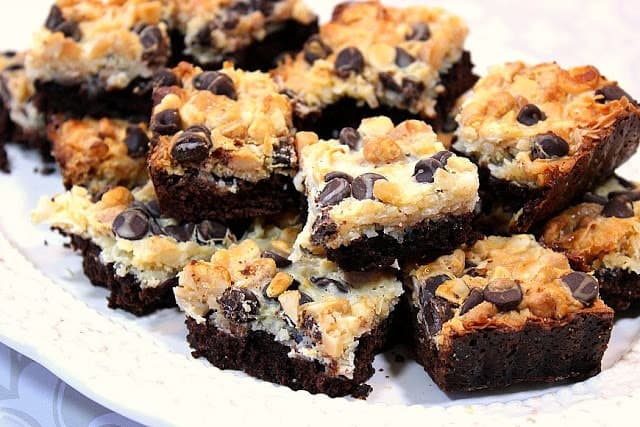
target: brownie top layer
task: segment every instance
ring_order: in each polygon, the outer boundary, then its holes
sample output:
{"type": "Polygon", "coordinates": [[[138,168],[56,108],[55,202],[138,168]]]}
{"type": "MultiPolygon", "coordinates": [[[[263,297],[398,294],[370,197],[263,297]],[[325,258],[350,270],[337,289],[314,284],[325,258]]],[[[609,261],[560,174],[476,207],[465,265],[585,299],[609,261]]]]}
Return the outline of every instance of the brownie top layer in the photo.
{"type": "Polygon", "coordinates": [[[566,256],[543,247],[530,235],[515,235],[511,237],[487,237],[469,248],[457,250],[450,255],[444,256],[431,263],[412,269],[409,274],[408,284],[412,292],[412,300],[414,305],[424,310],[423,304],[428,303],[435,297],[441,302],[438,313],[442,327],[437,341],[442,344],[446,336],[463,334],[470,331],[489,327],[515,329],[521,328],[527,321],[561,321],[589,307],[599,310],[608,310],[598,295],[598,282],[594,277],[585,273],[572,271],[566,256]]]}
{"type": "Polygon", "coordinates": [[[593,192],[584,195],[584,202],[569,208],[547,223],[543,232],[542,241],[548,247],[565,253],[575,266],[585,271],[594,271],[602,268],[619,269],[640,273],[640,186],[615,176],[593,192]]]}
{"type": "Polygon", "coordinates": [[[52,144],[52,153],[61,168],[65,186],[81,185],[87,188],[91,194],[100,194],[112,187],[122,185],[130,188],[143,184],[147,181],[146,164],[146,156],[150,135],[145,123],[132,123],[127,121],[103,118],[99,120],[87,118],[79,120],[65,120],[60,116],[55,116],[50,119],[48,127],[48,137],[52,144]]]}
{"type": "Polygon", "coordinates": [[[358,100],[372,108],[382,105],[400,108],[427,117],[436,117],[436,99],[443,90],[439,76],[460,59],[468,30],[466,24],[458,17],[438,8],[418,7],[397,8],[383,5],[378,2],[349,2],[336,6],[331,21],[321,26],[319,35],[310,37],[304,50],[294,58],[289,58],[274,73],[278,81],[295,96],[299,114],[303,116],[346,97],[358,100]]]}
{"type": "Polygon", "coordinates": [[[221,71],[205,71],[184,62],[173,69],[174,86],[158,87],[153,94],[157,102],[151,122],[151,128],[154,133],[154,143],[149,162],[151,168],[162,170],[175,175],[183,175],[187,169],[194,169],[223,178],[235,178],[255,182],[268,178],[274,173],[294,175],[297,164],[297,157],[294,147],[294,134],[291,102],[281,93],[267,73],[240,71],[227,63],[221,71]]]}
{"type": "Polygon", "coordinates": [[[362,120],[359,129],[346,128],[341,131],[339,140],[319,140],[313,133],[299,134],[297,140],[301,161],[301,169],[295,180],[297,186],[304,188],[309,200],[309,214],[306,227],[298,242],[302,247],[309,248],[310,240],[317,232],[315,227],[318,217],[335,224],[335,233],[318,236],[328,248],[337,248],[365,235],[375,235],[377,230],[383,229],[385,233],[401,235],[406,228],[426,220],[472,213],[477,202],[479,184],[477,170],[473,163],[446,150],[430,127],[425,122],[410,120],[394,126],[390,119],[381,116],[362,120]]]}
{"type": "Polygon", "coordinates": [[[288,21],[293,20],[305,25],[311,25],[317,17],[302,0],[262,0],[249,2],[245,0],[179,0],[169,2],[172,7],[172,27],[178,30],[185,39],[185,54],[193,56],[200,64],[219,63],[227,55],[242,50],[255,41],[260,41],[288,21]]]}
{"type": "Polygon", "coordinates": [[[2,52],[0,55],[0,99],[7,109],[12,122],[18,125],[26,132],[31,132],[41,134],[45,133],[45,122],[44,115],[39,112],[32,101],[35,91],[32,82],[27,78],[24,65],[26,53],[22,52],[2,52]]]}
{"type": "Polygon", "coordinates": [[[166,64],[170,56],[170,43],[167,31],[165,2],[157,0],[100,1],[96,0],[58,0],[52,7],[43,28],[35,34],[27,59],[28,76],[35,80],[65,84],[88,84],[94,90],[104,89],[108,90],[125,88],[136,78],[150,78],[156,69],[166,64]]]}
{"type": "Polygon", "coordinates": [[[199,224],[178,224],[175,220],[161,217],[152,185],[148,184],[132,192],[123,187],[117,187],[104,193],[98,201],[94,202],[86,188],[75,186],[69,191],[51,198],[42,198],[32,216],[36,223],[46,223],[66,234],[76,235],[91,241],[102,249],[99,259],[106,264],[114,264],[116,274],[122,277],[131,274],[138,279],[142,288],[159,286],[165,281],[175,276],[191,259],[209,259],[215,251],[234,240],[233,236],[224,225],[210,221],[205,221],[199,224]]]}
{"type": "Polygon", "coordinates": [[[271,226],[256,227],[249,237],[226,250],[217,251],[210,261],[192,261],[179,276],[179,286],[174,290],[178,304],[188,315],[199,323],[208,322],[229,333],[242,334],[249,330],[261,330],[273,335],[276,341],[291,347],[290,356],[319,361],[324,365],[327,373],[334,376],[342,375],[352,379],[355,357],[359,338],[372,330],[390,315],[402,292],[402,285],[392,272],[348,274],[338,269],[332,262],[321,258],[307,257],[293,264],[286,258],[299,227],[294,225],[283,229],[271,226]]]}
{"type": "Polygon", "coordinates": [[[456,133],[458,139],[454,145],[455,149],[476,159],[481,166],[488,168],[494,177],[534,187],[543,187],[572,168],[581,155],[592,150],[610,131],[618,119],[631,113],[640,114],[640,110],[633,99],[615,83],[604,78],[594,66],[587,66],[565,69],[554,63],[527,65],[520,61],[495,67],[484,77],[479,80],[465,101],[457,118],[460,125],[456,133]]]}

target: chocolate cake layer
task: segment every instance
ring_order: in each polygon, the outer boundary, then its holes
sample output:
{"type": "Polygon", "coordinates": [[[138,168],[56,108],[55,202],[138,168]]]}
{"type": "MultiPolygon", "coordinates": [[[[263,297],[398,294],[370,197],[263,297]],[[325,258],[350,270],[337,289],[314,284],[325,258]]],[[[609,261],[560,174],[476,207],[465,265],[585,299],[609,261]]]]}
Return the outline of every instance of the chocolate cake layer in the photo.
{"type": "Polygon", "coordinates": [[[235,180],[237,191],[233,193],[229,191],[221,192],[217,184],[218,178],[214,176],[203,176],[197,171],[188,171],[183,175],[173,175],[151,168],[150,172],[161,209],[163,215],[180,220],[197,221],[208,219],[214,219],[223,221],[275,214],[291,209],[295,209],[300,206],[301,195],[295,189],[290,176],[275,174],[269,178],[255,183],[242,180],[235,180]]]}
{"type": "Polygon", "coordinates": [[[313,394],[322,393],[334,397],[354,394],[358,395],[364,382],[374,374],[372,363],[375,355],[383,349],[388,337],[391,322],[389,318],[370,333],[360,338],[356,353],[353,379],[342,377],[333,377],[327,374],[324,367],[319,362],[287,357],[290,349],[286,346],[275,341],[275,337],[263,331],[250,331],[242,336],[231,335],[208,323],[198,324],[193,318],[187,318],[186,322],[189,333],[187,339],[194,350],[191,354],[195,357],[204,357],[217,367],[221,369],[241,370],[254,377],[286,386],[294,390],[305,390],[313,394]]]}
{"type": "MultiPolygon", "coordinates": [[[[427,220],[407,229],[402,242],[393,237],[380,232],[374,237],[363,237],[353,241],[350,245],[327,250],[327,258],[335,262],[343,269],[349,271],[365,271],[383,268],[391,265],[397,259],[403,261],[426,261],[453,250],[463,243],[471,243],[475,234],[472,228],[472,214],[455,217],[447,217],[436,220],[427,220]]],[[[325,227],[319,226],[320,236],[323,232],[331,232],[331,223],[325,227]]]]}
{"type": "Polygon", "coordinates": [[[604,302],[616,311],[622,311],[626,310],[640,302],[640,275],[631,271],[618,268],[614,269],[602,268],[595,271],[595,275],[599,281],[600,287],[600,295],[604,302]]]}
{"type": "MultiPolygon", "coordinates": [[[[607,346],[614,317],[609,313],[601,313],[590,308],[573,314],[562,320],[550,320],[543,322],[527,322],[519,329],[480,329],[463,335],[450,337],[450,347],[438,349],[428,332],[424,322],[417,318],[416,308],[412,306],[412,332],[416,359],[425,369],[437,385],[446,392],[465,392],[484,389],[498,389],[521,383],[553,383],[583,380],[599,373],[601,369],[601,358],[607,346]]],[[[433,319],[442,322],[447,319],[433,319]]]]}
{"type": "Polygon", "coordinates": [[[172,287],[177,286],[177,277],[168,280],[157,287],[149,287],[142,289],[137,279],[131,274],[121,277],[116,274],[113,264],[103,264],[99,257],[101,249],[91,242],[78,236],[71,235],[71,243],[74,249],[82,253],[83,259],[83,270],[93,285],[106,288],[111,292],[108,298],[108,306],[114,309],[119,308],[140,316],[149,314],[159,309],[172,307],[176,305],[172,287]]]}
{"type": "Polygon", "coordinates": [[[480,167],[481,191],[483,195],[483,209],[488,213],[497,206],[502,206],[515,213],[522,209],[522,213],[510,224],[509,231],[513,233],[528,232],[535,225],[570,205],[573,200],[611,175],[618,166],[630,158],[635,152],[640,142],[640,115],[630,114],[619,119],[610,129],[608,134],[601,137],[602,141],[596,141],[592,150],[586,151],[576,159],[575,166],[566,173],[556,176],[549,185],[543,188],[531,188],[493,177],[486,168],[480,167]]]}

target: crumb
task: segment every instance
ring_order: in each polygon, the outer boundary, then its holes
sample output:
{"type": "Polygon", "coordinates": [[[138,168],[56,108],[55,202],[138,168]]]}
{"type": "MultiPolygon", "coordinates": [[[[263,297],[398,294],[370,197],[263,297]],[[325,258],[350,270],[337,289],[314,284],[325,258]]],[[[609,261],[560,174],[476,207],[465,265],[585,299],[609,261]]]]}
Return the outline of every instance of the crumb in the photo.
{"type": "Polygon", "coordinates": [[[362,384],[352,393],[352,397],[356,398],[357,399],[365,400],[369,395],[373,389],[370,385],[366,384],[362,384]]]}

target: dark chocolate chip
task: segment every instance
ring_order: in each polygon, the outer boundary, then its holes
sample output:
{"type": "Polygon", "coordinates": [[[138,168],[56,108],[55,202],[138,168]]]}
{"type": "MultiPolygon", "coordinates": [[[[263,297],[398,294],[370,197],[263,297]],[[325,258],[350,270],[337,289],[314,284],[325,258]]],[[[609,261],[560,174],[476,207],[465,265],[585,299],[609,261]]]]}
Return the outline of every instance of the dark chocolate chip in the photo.
{"type": "Polygon", "coordinates": [[[325,59],[332,53],[332,49],[323,42],[321,38],[317,35],[314,35],[308,39],[304,46],[304,58],[307,63],[312,64],[319,59],[325,59]]]}
{"type": "Polygon", "coordinates": [[[289,287],[288,290],[298,290],[300,286],[300,282],[294,278],[293,281],[289,287]]]}
{"type": "Polygon", "coordinates": [[[572,272],[562,277],[562,282],[568,287],[571,292],[573,297],[585,305],[590,306],[598,296],[599,286],[598,281],[592,276],[583,272],[572,272]]]}
{"type": "Polygon", "coordinates": [[[423,296],[423,300],[426,295],[435,296],[437,288],[443,283],[451,279],[451,277],[445,274],[441,274],[433,276],[427,278],[424,283],[421,287],[423,296]]]}
{"type": "MultiPolygon", "coordinates": [[[[215,21],[211,20],[205,23],[204,26],[199,29],[196,33],[194,37],[194,44],[204,47],[208,47],[212,45],[212,32],[217,29],[218,25],[215,21]]],[[[231,28],[235,27],[235,25],[232,27],[231,28]]]]}
{"type": "Polygon", "coordinates": [[[602,216],[606,217],[629,218],[634,216],[633,206],[630,200],[620,196],[618,197],[614,197],[610,200],[606,204],[601,212],[602,216]]]}
{"type": "Polygon", "coordinates": [[[181,120],[177,109],[169,109],[160,112],[151,117],[150,127],[153,132],[160,135],[171,135],[176,133],[180,130],[181,124],[181,120]]]}
{"type": "Polygon", "coordinates": [[[351,186],[351,192],[352,196],[358,200],[375,200],[373,193],[374,184],[378,180],[387,180],[384,176],[374,173],[365,173],[355,178],[351,186]]]}
{"type": "Polygon", "coordinates": [[[211,141],[207,136],[200,133],[188,132],[183,132],[177,139],[171,151],[171,155],[174,160],[179,163],[188,163],[195,164],[200,163],[208,157],[211,145],[211,141]]]}
{"type": "Polygon", "coordinates": [[[302,305],[310,303],[314,301],[308,294],[299,291],[300,295],[299,305],[302,305]]]}
{"type": "Polygon", "coordinates": [[[208,139],[211,135],[211,131],[207,126],[203,125],[193,125],[184,130],[186,134],[186,132],[193,133],[202,133],[208,137],[208,139]]]}
{"type": "Polygon", "coordinates": [[[547,118],[544,112],[543,112],[534,104],[527,104],[522,107],[517,116],[517,121],[522,124],[528,126],[534,125],[540,121],[543,121],[547,118]]]}
{"type": "Polygon", "coordinates": [[[171,225],[165,226],[164,229],[165,233],[179,242],[186,242],[192,239],[195,226],[191,223],[183,223],[185,224],[171,225]]]}
{"type": "Polygon", "coordinates": [[[171,70],[167,69],[160,69],[153,74],[152,81],[152,87],[163,87],[178,86],[179,82],[177,77],[171,70]]]}
{"type": "Polygon", "coordinates": [[[206,244],[212,241],[222,241],[227,235],[228,229],[225,225],[216,221],[206,220],[196,225],[195,232],[196,238],[198,242],[202,244],[206,244]]]}
{"type": "Polygon", "coordinates": [[[45,27],[53,32],[62,32],[66,37],[71,38],[76,41],[80,40],[82,36],[77,22],[68,20],[65,19],[61,10],[58,6],[54,5],[51,8],[48,16],[45,22],[45,27]]]}
{"type": "Polygon", "coordinates": [[[442,329],[443,324],[453,317],[453,313],[452,304],[445,299],[439,297],[429,296],[424,302],[422,311],[423,313],[423,318],[429,335],[434,336],[442,329]]]}
{"type": "Polygon", "coordinates": [[[547,133],[536,135],[533,140],[533,146],[531,152],[531,160],[542,159],[549,159],[563,157],[569,154],[570,147],[568,143],[561,137],[551,132],[547,132],[547,133]]]}
{"type": "Polygon", "coordinates": [[[224,317],[231,321],[239,323],[246,323],[256,319],[259,310],[260,304],[255,294],[246,288],[233,287],[227,288],[217,300],[221,307],[224,317]]]}
{"type": "Polygon", "coordinates": [[[583,197],[583,201],[587,203],[593,203],[598,204],[605,205],[608,203],[608,199],[605,197],[589,192],[586,192],[583,197]]]}
{"type": "Polygon", "coordinates": [[[274,251],[270,250],[265,250],[261,255],[262,258],[269,258],[273,260],[278,268],[284,268],[289,266],[293,263],[290,260],[274,251]]]}
{"type": "Polygon", "coordinates": [[[74,21],[66,21],[60,25],[55,30],[62,33],[66,36],[65,37],[73,39],[74,41],[78,41],[82,38],[82,34],[79,27],[78,23],[74,21]]]}
{"type": "Polygon", "coordinates": [[[387,90],[397,93],[402,93],[402,87],[394,80],[393,73],[389,72],[380,72],[379,75],[379,79],[383,87],[387,90]]]}
{"type": "Polygon", "coordinates": [[[134,125],[129,125],[126,131],[126,135],[124,141],[127,147],[128,152],[128,156],[132,158],[137,158],[144,157],[147,152],[149,143],[149,139],[145,131],[138,126],[134,125]]]}
{"type": "Polygon", "coordinates": [[[447,116],[444,121],[442,125],[442,131],[446,133],[452,133],[456,131],[458,127],[458,123],[453,116],[447,116]]]}
{"type": "Polygon", "coordinates": [[[404,78],[402,81],[402,94],[404,99],[406,103],[411,104],[420,98],[425,88],[424,83],[415,81],[409,78],[404,78]]]}
{"type": "Polygon", "coordinates": [[[345,180],[350,183],[352,183],[353,179],[354,178],[350,175],[346,173],[338,171],[334,171],[327,173],[324,178],[324,182],[328,182],[332,180],[337,178],[341,178],[345,180]]]}
{"type": "Polygon", "coordinates": [[[396,55],[395,62],[397,66],[401,68],[405,68],[415,62],[416,58],[410,54],[405,50],[399,47],[396,47],[396,55]]]}
{"type": "Polygon", "coordinates": [[[443,150],[436,153],[430,157],[438,161],[442,164],[442,167],[445,167],[447,163],[449,158],[453,156],[452,152],[447,150],[443,150]]]}
{"type": "Polygon", "coordinates": [[[166,235],[166,233],[163,227],[159,224],[155,218],[150,218],[149,223],[149,231],[154,235],[158,236],[162,236],[166,235]]]}
{"type": "Polygon", "coordinates": [[[422,159],[417,162],[415,166],[413,175],[416,181],[420,183],[434,183],[434,175],[437,169],[444,167],[441,162],[435,158],[431,157],[432,158],[422,159]]]}
{"type": "Polygon", "coordinates": [[[406,40],[425,41],[429,39],[431,35],[430,29],[428,24],[424,22],[418,22],[413,25],[410,33],[406,35],[406,40]]]}
{"type": "Polygon", "coordinates": [[[162,65],[169,54],[169,48],[166,43],[162,32],[158,26],[152,25],[147,25],[141,30],[139,35],[141,43],[144,49],[143,51],[142,58],[149,63],[154,64],[162,65]]]}
{"type": "Polygon", "coordinates": [[[324,206],[332,206],[338,204],[344,199],[349,197],[352,191],[350,182],[343,178],[335,178],[328,182],[318,196],[318,203],[324,206]]]}
{"type": "Polygon", "coordinates": [[[462,305],[460,311],[459,315],[464,315],[464,314],[484,301],[484,294],[482,289],[478,288],[472,288],[470,292],[466,299],[462,305]]]}
{"type": "Polygon", "coordinates": [[[145,208],[148,213],[152,216],[157,218],[161,216],[160,206],[158,201],[154,199],[154,200],[151,201],[145,204],[145,208]]]}
{"type": "Polygon", "coordinates": [[[484,299],[489,302],[494,304],[501,311],[508,311],[517,308],[522,300],[523,296],[522,290],[518,282],[508,279],[494,279],[488,283],[484,289],[483,294],[484,299]]]}
{"type": "Polygon", "coordinates": [[[355,150],[357,149],[359,145],[361,140],[361,136],[357,130],[351,127],[345,127],[340,131],[339,138],[340,144],[347,145],[350,149],[355,150]]]}
{"type": "Polygon", "coordinates": [[[65,22],[65,19],[62,13],[62,11],[57,5],[53,5],[50,10],[45,22],[45,27],[51,31],[55,31],[58,26],[65,22]]]}
{"type": "Polygon", "coordinates": [[[354,47],[347,47],[338,53],[335,62],[335,71],[338,76],[342,78],[348,78],[353,73],[360,74],[364,69],[364,58],[360,50],[354,47]]]}
{"type": "Polygon", "coordinates": [[[233,80],[227,75],[223,73],[215,71],[206,71],[193,78],[193,86],[199,90],[207,90],[217,95],[223,95],[233,100],[237,100],[237,94],[233,80]]]}
{"type": "Polygon", "coordinates": [[[349,289],[348,285],[338,280],[333,279],[326,277],[311,277],[310,280],[312,284],[321,288],[326,288],[332,285],[341,292],[347,293],[349,289]]]}
{"type": "Polygon", "coordinates": [[[638,104],[628,93],[618,86],[614,85],[608,85],[596,90],[595,94],[600,97],[597,102],[601,103],[605,103],[609,101],[618,100],[625,96],[632,104],[638,104]]]}
{"type": "Polygon", "coordinates": [[[22,70],[25,68],[23,64],[19,63],[15,63],[7,66],[1,71],[10,72],[15,71],[22,70]]]}
{"type": "Polygon", "coordinates": [[[149,218],[146,213],[139,209],[132,208],[134,209],[127,209],[120,213],[114,220],[112,226],[112,230],[115,235],[126,240],[139,240],[145,237],[149,230],[149,218]]]}

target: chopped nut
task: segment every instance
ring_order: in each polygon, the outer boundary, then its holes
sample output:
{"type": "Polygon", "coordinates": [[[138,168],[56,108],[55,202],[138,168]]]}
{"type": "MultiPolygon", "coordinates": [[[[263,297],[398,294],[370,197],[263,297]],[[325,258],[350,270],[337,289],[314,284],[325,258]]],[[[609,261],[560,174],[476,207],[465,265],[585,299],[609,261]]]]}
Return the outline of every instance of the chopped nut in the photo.
{"type": "Polygon", "coordinates": [[[403,154],[399,145],[392,139],[388,137],[381,137],[377,138],[373,138],[366,140],[363,149],[364,158],[368,161],[375,164],[382,164],[394,162],[402,158],[403,154]]]}
{"type": "Polygon", "coordinates": [[[297,326],[299,317],[298,313],[300,297],[300,292],[296,290],[291,291],[287,291],[281,294],[278,298],[284,312],[291,320],[297,326]]]}
{"type": "Polygon", "coordinates": [[[272,280],[267,288],[266,292],[268,297],[272,298],[277,297],[287,290],[293,282],[293,278],[290,274],[282,272],[278,272],[272,280]]]}

